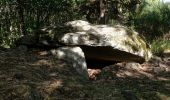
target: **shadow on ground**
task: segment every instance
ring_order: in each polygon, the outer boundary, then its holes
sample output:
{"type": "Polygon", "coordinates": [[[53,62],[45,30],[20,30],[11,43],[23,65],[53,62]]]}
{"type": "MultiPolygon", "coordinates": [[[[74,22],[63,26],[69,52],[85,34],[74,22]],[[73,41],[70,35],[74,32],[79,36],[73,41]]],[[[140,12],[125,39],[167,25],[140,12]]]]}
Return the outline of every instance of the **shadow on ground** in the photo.
{"type": "Polygon", "coordinates": [[[45,51],[37,50],[33,50],[25,53],[18,50],[8,50],[4,51],[0,51],[0,99],[9,100],[54,100],[81,100],[79,99],[86,100],[170,100],[170,72],[166,71],[159,73],[152,71],[147,71],[150,69],[142,70],[143,71],[130,70],[128,74],[127,70],[129,70],[118,65],[104,68],[100,74],[95,81],[84,80],[70,65],[65,63],[65,61],[58,60],[56,59],[45,51]],[[124,74],[120,74],[120,72],[127,72],[124,74]]]}

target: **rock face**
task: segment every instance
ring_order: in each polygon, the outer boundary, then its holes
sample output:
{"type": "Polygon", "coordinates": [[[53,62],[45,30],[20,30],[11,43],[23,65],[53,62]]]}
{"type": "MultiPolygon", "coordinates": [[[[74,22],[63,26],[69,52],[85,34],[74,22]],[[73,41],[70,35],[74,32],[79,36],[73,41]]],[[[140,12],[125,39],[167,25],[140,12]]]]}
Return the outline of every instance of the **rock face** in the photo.
{"type": "Polygon", "coordinates": [[[65,28],[66,27],[71,29],[68,32],[62,33],[57,37],[57,41],[66,45],[75,46],[80,46],[83,50],[87,59],[95,59],[109,61],[133,61],[141,63],[150,59],[152,55],[150,49],[150,48],[145,42],[138,34],[138,33],[132,30],[122,26],[117,26],[113,27],[106,25],[92,25],[89,23],[85,21],[79,20],[75,21],[72,21],[65,24],[65,28]]]}

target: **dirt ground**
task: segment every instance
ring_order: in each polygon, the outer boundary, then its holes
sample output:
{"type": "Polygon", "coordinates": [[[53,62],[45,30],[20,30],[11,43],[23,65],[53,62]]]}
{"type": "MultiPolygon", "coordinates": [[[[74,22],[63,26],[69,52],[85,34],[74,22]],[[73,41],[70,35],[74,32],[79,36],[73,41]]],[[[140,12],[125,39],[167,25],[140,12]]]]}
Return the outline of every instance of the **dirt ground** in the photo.
{"type": "Polygon", "coordinates": [[[32,50],[25,52],[21,50],[15,49],[8,50],[0,50],[0,100],[170,100],[170,57],[167,53],[162,57],[155,57],[150,61],[143,64],[129,63],[119,63],[115,65],[108,66],[102,69],[98,75],[96,76],[94,80],[85,80],[68,64],[64,61],[58,60],[53,56],[48,54],[48,51],[40,50],[32,50]]]}

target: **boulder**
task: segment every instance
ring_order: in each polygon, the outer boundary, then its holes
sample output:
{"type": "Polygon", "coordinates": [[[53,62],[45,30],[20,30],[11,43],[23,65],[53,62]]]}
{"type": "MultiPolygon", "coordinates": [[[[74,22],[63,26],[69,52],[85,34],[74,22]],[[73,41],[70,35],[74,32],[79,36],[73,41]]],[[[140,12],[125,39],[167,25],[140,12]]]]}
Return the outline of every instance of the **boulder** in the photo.
{"type": "Polygon", "coordinates": [[[93,25],[85,21],[79,20],[75,20],[77,21],[72,21],[65,24],[65,27],[68,29],[69,26],[69,30],[66,32],[60,32],[62,33],[57,35],[57,41],[65,45],[72,46],[80,46],[83,50],[85,54],[86,59],[93,59],[101,61],[132,61],[142,63],[145,61],[147,61],[151,58],[152,54],[149,46],[138,34],[138,33],[133,30],[126,28],[128,27],[120,26],[114,26],[114,27],[106,25],[93,25]]]}
{"type": "Polygon", "coordinates": [[[51,54],[53,55],[58,59],[63,60],[67,62],[69,64],[74,68],[76,69],[76,71],[86,79],[88,79],[88,75],[86,62],[85,58],[84,53],[80,47],[59,47],[61,48],[51,50],[51,54]]]}

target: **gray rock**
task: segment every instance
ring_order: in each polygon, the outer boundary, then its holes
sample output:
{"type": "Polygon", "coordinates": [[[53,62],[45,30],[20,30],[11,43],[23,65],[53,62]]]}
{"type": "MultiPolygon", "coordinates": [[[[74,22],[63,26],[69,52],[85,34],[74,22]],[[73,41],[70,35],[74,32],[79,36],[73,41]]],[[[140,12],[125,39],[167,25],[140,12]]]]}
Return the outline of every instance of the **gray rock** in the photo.
{"type": "Polygon", "coordinates": [[[141,63],[150,59],[152,55],[150,48],[145,42],[138,34],[138,33],[134,31],[123,26],[117,26],[113,27],[106,25],[92,25],[89,23],[85,21],[79,20],[75,20],[77,21],[72,21],[65,24],[67,28],[69,27],[73,30],[70,30],[70,32],[61,33],[57,38],[57,41],[66,45],[79,46],[81,46],[87,57],[103,60],[116,61],[114,60],[123,61],[132,61],[139,62],[141,63]]]}
{"type": "Polygon", "coordinates": [[[81,48],[79,47],[60,47],[60,48],[53,50],[51,50],[52,55],[56,55],[54,56],[58,59],[62,59],[66,61],[74,67],[72,68],[75,68],[77,72],[85,78],[88,79],[88,75],[86,62],[84,54],[81,48]]]}

